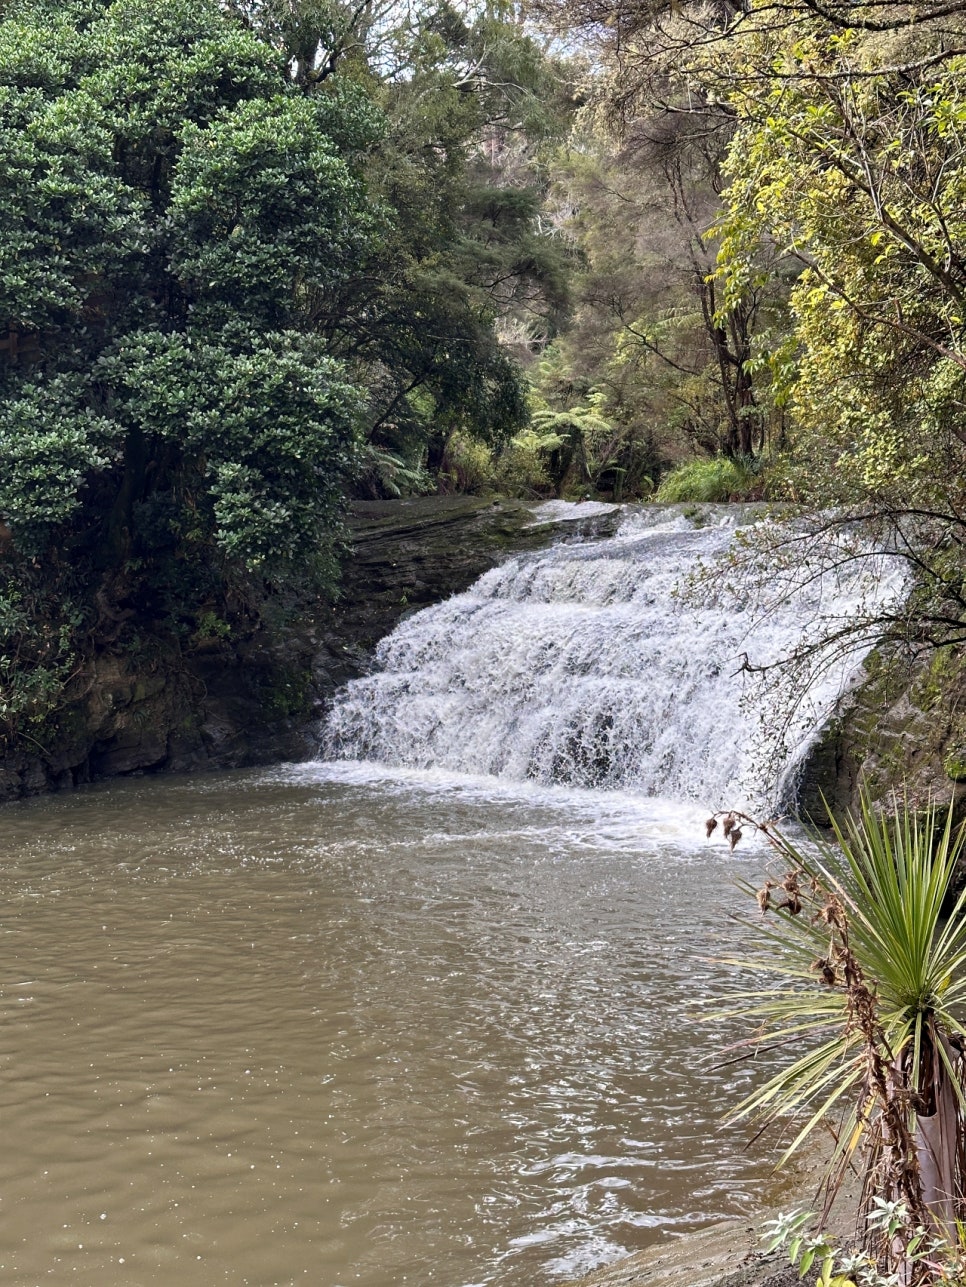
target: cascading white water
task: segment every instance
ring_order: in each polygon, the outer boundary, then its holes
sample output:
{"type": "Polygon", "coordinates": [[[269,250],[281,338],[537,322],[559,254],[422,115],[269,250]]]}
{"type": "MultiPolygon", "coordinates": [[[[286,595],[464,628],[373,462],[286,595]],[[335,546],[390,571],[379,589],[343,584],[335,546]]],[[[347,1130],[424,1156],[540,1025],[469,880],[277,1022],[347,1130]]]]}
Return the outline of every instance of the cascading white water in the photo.
{"type": "Polygon", "coordinates": [[[323,733],[325,757],[633,792],[721,805],[770,805],[776,802],[861,661],[865,648],[851,648],[804,679],[796,674],[794,700],[784,703],[774,685],[759,693],[747,667],[769,666],[824,630],[901,594],[902,572],[871,555],[788,591],[784,582],[736,588],[726,559],[735,536],[735,510],[705,510],[700,528],[680,512],[631,511],[613,538],[559,544],[539,554],[517,557],[482,577],[470,590],[409,618],[378,646],[375,673],[350,683],[338,697],[323,733]],[[700,589],[684,591],[700,566],[700,589]]]}

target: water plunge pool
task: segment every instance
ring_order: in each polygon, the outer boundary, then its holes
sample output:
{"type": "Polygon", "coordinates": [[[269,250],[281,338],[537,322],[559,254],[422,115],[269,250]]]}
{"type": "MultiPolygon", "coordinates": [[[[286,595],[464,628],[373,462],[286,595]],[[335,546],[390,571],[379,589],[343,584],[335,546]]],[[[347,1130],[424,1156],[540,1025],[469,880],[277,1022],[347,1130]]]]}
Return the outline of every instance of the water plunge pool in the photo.
{"type": "Polygon", "coordinates": [[[714,1005],[725,971],[703,959],[735,945],[733,872],[759,868],[763,855],[704,842],[701,809],[607,793],[511,784],[351,764],[308,765],[190,779],[145,779],[9,806],[3,813],[0,1105],[6,1143],[0,1161],[0,1282],[114,1285],[322,1284],[550,1287],[674,1232],[754,1209],[771,1179],[767,1145],[745,1152],[745,1131],[721,1126],[721,1114],[747,1087],[748,1068],[714,1069],[711,1054],[727,1034],[695,1019],[714,1005]]]}

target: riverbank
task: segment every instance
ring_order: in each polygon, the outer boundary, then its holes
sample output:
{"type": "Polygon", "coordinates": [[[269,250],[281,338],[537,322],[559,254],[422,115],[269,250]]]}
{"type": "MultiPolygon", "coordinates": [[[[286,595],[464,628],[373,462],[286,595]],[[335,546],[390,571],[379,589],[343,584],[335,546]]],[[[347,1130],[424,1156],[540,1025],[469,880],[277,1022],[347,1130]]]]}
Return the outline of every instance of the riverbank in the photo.
{"type": "MultiPolygon", "coordinates": [[[[784,1171],[784,1182],[771,1199],[776,1205],[772,1211],[765,1211],[750,1221],[727,1221],[648,1248],[588,1275],[567,1287],[798,1287],[803,1281],[782,1250],[766,1254],[762,1234],[767,1221],[779,1212],[816,1207],[815,1193],[822,1173],[821,1161],[814,1157],[784,1171]]],[[[845,1246],[855,1235],[855,1213],[859,1206],[861,1187],[856,1176],[848,1176],[830,1218],[829,1229],[834,1239],[845,1246]]],[[[806,1287],[816,1279],[813,1272],[804,1279],[806,1287]]]]}
{"type": "Polygon", "coordinates": [[[802,1280],[780,1252],[767,1255],[761,1252],[756,1227],[744,1224],[726,1223],[717,1225],[674,1242],[648,1249],[582,1279],[570,1287],[793,1287],[802,1280]]]}

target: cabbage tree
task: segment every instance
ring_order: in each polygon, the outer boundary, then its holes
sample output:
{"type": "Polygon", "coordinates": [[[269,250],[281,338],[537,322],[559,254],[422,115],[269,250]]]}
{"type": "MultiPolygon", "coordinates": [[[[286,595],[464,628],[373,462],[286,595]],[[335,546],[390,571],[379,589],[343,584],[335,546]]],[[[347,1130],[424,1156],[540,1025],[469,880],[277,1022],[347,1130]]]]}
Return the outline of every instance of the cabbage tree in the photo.
{"type": "MultiPolygon", "coordinates": [[[[764,1130],[796,1123],[785,1157],[797,1151],[816,1129],[830,1124],[835,1143],[825,1182],[827,1211],[850,1164],[859,1163],[865,1178],[865,1201],[901,1202],[907,1223],[879,1251],[885,1262],[907,1274],[906,1282],[928,1281],[929,1265],[907,1263],[905,1250],[918,1227],[953,1240],[966,1193],[966,1078],[963,1059],[966,991],[966,889],[950,902],[964,837],[950,809],[942,820],[933,806],[918,813],[905,802],[880,815],[864,797],[859,812],[834,829],[837,844],[800,842],[766,824],[751,823],[772,845],[776,861],[762,887],[744,886],[760,907],[756,951],[733,962],[759,983],[736,993],[731,1011],[756,1025],[744,1047],[780,1049],[790,1058],[738,1106],[736,1117],[759,1116],[764,1130]]],[[[728,813],[723,827],[734,845],[743,819],[728,813]]]]}

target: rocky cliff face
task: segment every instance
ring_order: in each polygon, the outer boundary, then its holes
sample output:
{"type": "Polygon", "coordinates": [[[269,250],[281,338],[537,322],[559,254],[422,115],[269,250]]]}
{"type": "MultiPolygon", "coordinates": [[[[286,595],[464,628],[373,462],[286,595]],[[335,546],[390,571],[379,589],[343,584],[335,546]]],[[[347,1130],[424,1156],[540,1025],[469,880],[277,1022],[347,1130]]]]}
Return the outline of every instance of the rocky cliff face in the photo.
{"type": "Polygon", "coordinates": [[[535,521],[532,506],[465,496],[355,503],[350,516],[352,553],[345,568],[341,595],[336,605],[305,606],[282,628],[243,639],[195,639],[187,652],[159,643],[151,648],[104,650],[90,662],[81,694],[49,724],[42,741],[26,742],[0,761],[0,800],[69,787],[95,779],[146,771],[190,771],[307,758],[315,749],[314,730],[335,688],[364,670],[374,645],[406,614],[467,588],[476,578],[514,551],[539,547],[553,537],[560,527],[535,521]]]}
{"type": "Polygon", "coordinates": [[[860,790],[865,790],[874,802],[886,802],[895,790],[904,791],[913,807],[925,806],[930,800],[941,805],[953,800],[960,814],[966,812],[966,659],[949,649],[924,651],[917,656],[873,654],[866,666],[866,676],[833,720],[806,765],[798,796],[801,816],[825,824],[830,810],[837,815],[857,806],[860,790]]]}

